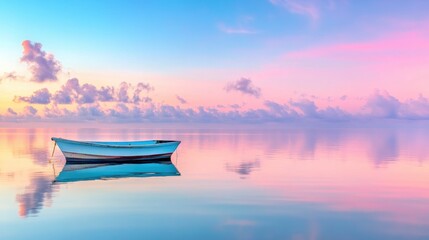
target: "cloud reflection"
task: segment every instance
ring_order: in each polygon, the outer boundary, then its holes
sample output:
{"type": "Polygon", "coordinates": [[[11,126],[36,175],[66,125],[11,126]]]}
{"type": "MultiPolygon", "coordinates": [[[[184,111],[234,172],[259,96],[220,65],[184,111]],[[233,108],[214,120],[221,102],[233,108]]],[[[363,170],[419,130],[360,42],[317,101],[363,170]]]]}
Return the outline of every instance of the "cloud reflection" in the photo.
{"type": "Polygon", "coordinates": [[[16,200],[19,205],[19,214],[21,217],[25,217],[33,215],[37,215],[46,203],[52,200],[53,192],[56,191],[56,187],[53,186],[51,178],[41,175],[36,175],[36,174],[31,177],[30,183],[25,189],[24,193],[19,194],[16,196],[16,200]]]}
{"type": "Polygon", "coordinates": [[[389,163],[389,162],[397,160],[399,153],[399,146],[397,136],[397,132],[393,131],[388,131],[382,134],[378,134],[375,136],[370,136],[369,152],[368,153],[370,159],[378,166],[389,163]]]}
{"type": "Polygon", "coordinates": [[[229,171],[234,172],[240,175],[241,178],[245,178],[249,175],[254,171],[260,167],[260,164],[259,159],[254,159],[256,160],[250,161],[242,162],[237,165],[235,165],[227,163],[226,165],[226,169],[229,171]]]}

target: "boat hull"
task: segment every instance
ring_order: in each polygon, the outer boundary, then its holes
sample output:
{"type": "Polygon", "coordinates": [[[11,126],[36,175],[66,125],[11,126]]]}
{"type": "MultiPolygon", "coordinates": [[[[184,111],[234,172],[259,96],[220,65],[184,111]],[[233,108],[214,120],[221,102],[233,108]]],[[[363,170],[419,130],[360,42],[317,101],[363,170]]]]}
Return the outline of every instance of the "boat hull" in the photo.
{"type": "Polygon", "coordinates": [[[63,153],[66,159],[67,163],[126,163],[143,162],[159,160],[164,160],[170,157],[177,148],[181,141],[161,141],[157,140],[129,142],[83,142],[57,138],[52,138],[56,143],[63,153]]]}
{"type": "Polygon", "coordinates": [[[171,153],[165,154],[144,155],[140,156],[105,156],[75,153],[63,152],[65,156],[67,163],[135,163],[139,162],[164,161],[167,159],[169,160],[172,154],[171,153]]]}

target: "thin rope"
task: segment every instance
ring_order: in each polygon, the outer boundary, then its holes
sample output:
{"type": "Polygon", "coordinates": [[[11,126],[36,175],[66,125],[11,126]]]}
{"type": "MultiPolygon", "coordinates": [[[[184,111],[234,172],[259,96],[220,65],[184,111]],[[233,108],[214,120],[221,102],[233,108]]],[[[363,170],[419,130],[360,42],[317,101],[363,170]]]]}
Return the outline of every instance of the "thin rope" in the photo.
{"type": "Polygon", "coordinates": [[[56,176],[56,172],[54,162],[52,162],[52,166],[54,178],[55,181],[56,176]]]}
{"type": "Polygon", "coordinates": [[[54,146],[51,157],[55,156],[54,155],[54,154],[56,147],[57,143],[55,142],[54,141],[54,146]]]}

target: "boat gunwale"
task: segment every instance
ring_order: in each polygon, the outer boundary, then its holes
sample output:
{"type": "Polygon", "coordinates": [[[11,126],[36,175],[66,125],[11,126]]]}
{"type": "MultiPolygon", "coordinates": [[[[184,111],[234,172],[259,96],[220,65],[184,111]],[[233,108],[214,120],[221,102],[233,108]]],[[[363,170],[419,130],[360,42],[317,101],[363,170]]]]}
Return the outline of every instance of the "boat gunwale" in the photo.
{"type": "MultiPolygon", "coordinates": [[[[81,141],[67,139],[52,137],[51,140],[57,143],[58,142],[67,142],[82,145],[87,145],[96,147],[111,148],[144,148],[158,146],[163,145],[176,144],[180,144],[181,142],[182,141],[170,140],[153,140],[157,142],[143,145],[120,145],[104,144],[101,142],[81,141]]],[[[145,142],[143,141],[128,141],[130,142],[145,142]]],[[[112,143],[114,142],[110,142],[108,143],[112,143]]],[[[150,141],[152,140],[147,140],[150,141]]]]}

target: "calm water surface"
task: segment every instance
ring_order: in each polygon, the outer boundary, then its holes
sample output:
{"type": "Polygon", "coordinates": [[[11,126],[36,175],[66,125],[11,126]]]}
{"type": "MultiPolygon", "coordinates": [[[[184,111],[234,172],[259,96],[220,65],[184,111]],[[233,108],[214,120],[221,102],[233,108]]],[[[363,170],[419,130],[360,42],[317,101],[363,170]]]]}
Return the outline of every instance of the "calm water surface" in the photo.
{"type": "Polygon", "coordinates": [[[0,239],[235,239],[429,239],[429,129],[385,128],[291,129],[269,130],[260,129],[246,130],[178,130],[112,129],[0,129],[0,239]],[[159,167],[171,167],[177,170],[177,174],[147,175],[112,179],[77,181],[62,183],[53,182],[63,169],[65,161],[58,148],[54,157],[50,159],[53,143],[49,140],[53,136],[84,140],[103,140],[178,139],[182,141],[177,154],[172,157],[172,165],[159,167]]]}

